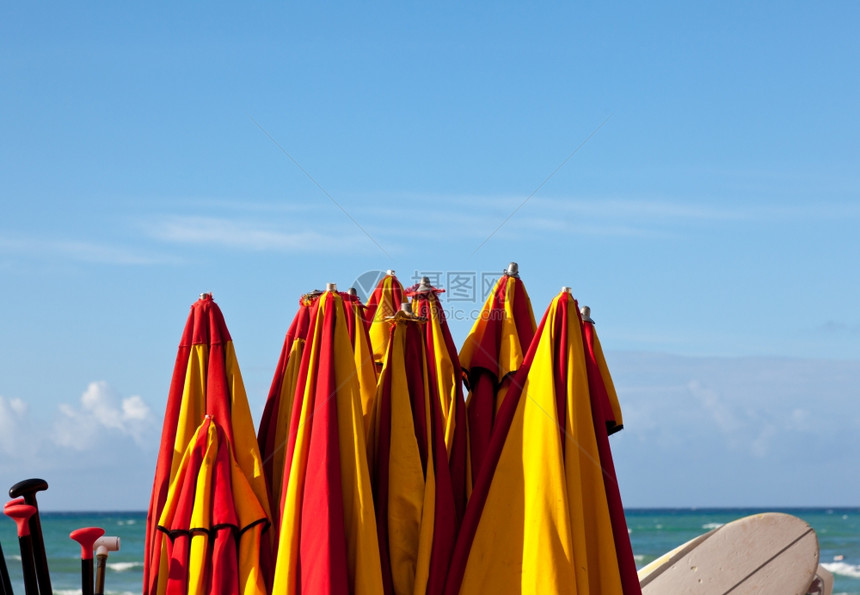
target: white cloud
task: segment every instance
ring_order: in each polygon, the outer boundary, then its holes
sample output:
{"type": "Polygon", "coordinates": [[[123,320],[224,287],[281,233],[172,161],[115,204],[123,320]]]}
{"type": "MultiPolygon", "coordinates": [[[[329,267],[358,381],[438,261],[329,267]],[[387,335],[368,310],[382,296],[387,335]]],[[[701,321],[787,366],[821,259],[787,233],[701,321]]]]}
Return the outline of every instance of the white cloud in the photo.
{"type": "Polygon", "coordinates": [[[341,224],[335,226],[329,222],[323,223],[318,222],[305,224],[292,222],[288,225],[227,217],[172,216],[163,218],[147,226],[147,233],[161,241],[182,244],[212,245],[256,251],[273,251],[296,252],[376,249],[371,240],[357,227],[350,229],[341,224]],[[320,233],[311,229],[320,227],[328,229],[327,233],[320,233]]]}
{"type": "Polygon", "coordinates": [[[55,423],[52,438],[57,445],[81,451],[92,449],[110,436],[126,436],[131,438],[139,445],[144,445],[146,438],[155,425],[155,418],[146,404],[139,396],[128,397],[120,400],[114,390],[104,381],[91,382],[80,398],[80,406],[76,407],[66,404],[59,404],[60,417],[55,423]]]}
{"type": "Polygon", "coordinates": [[[6,398],[0,395],[0,452],[7,456],[15,455],[19,452],[28,450],[22,448],[21,440],[28,434],[25,430],[24,425],[26,421],[25,417],[28,409],[27,405],[20,398],[6,398]]]}
{"type": "Polygon", "coordinates": [[[17,255],[32,255],[55,258],[62,258],[82,262],[121,265],[147,265],[170,262],[174,259],[114,244],[77,240],[67,240],[6,234],[0,236],[0,252],[8,252],[17,255]]]}
{"type": "Polygon", "coordinates": [[[607,356],[624,416],[625,429],[611,440],[619,478],[627,487],[631,506],[718,505],[821,505],[851,501],[860,485],[860,465],[854,455],[860,448],[860,417],[857,406],[860,382],[860,361],[746,357],[740,358],[686,357],[649,353],[609,352],[607,356]]]}

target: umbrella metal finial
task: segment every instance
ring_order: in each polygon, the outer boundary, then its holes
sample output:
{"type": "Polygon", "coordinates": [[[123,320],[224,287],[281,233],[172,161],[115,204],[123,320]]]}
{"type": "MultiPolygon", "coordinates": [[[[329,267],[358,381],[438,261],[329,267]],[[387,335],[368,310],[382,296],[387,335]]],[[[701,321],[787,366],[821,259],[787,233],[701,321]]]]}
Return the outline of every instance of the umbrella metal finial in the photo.
{"type": "Polygon", "coordinates": [[[515,262],[510,262],[507,268],[504,272],[505,275],[516,278],[519,278],[518,269],[518,264],[515,262]]]}
{"type": "Polygon", "coordinates": [[[589,323],[594,324],[594,320],[591,318],[590,313],[591,311],[589,306],[581,306],[580,310],[583,321],[589,323]]]}
{"type": "Polygon", "coordinates": [[[212,292],[204,292],[200,294],[199,298],[202,300],[209,299],[213,299],[213,295],[212,292]]]}
{"type": "Polygon", "coordinates": [[[348,290],[348,294],[351,296],[357,296],[357,290],[353,287],[352,287],[348,290]]]}
{"type": "Polygon", "coordinates": [[[386,272],[387,275],[390,276],[395,276],[395,270],[392,269],[388,269],[386,272]]]}
{"type": "Polygon", "coordinates": [[[564,286],[561,288],[561,292],[569,294],[572,294],[572,288],[567,286],[564,286]]]}
{"type": "Polygon", "coordinates": [[[331,292],[337,292],[337,287],[336,283],[327,283],[326,286],[326,291],[331,292]]]}
{"type": "Polygon", "coordinates": [[[416,292],[428,292],[432,290],[432,286],[429,277],[425,276],[421,278],[418,288],[417,287],[416,292]]]}
{"type": "Polygon", "coordinates": [[[405,303],[401,303],[400,310],[403,312],[411,314],[412,312],[411,305],[408,303],[403,302],[405,303]]]}

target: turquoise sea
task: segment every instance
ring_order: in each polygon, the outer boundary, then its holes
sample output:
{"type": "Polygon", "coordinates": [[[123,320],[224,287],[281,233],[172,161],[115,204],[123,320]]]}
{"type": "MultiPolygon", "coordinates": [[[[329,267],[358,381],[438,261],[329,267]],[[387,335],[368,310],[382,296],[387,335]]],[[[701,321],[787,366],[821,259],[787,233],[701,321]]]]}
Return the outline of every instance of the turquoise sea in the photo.
{"type": "MultiPolygon", "coordinates": [[[[628,509],[627,514],[631,540],[637,565],[641,567],[660,555],[696,536],[720,525],[751,514],[768,511],[785,512],[803,518],[817,531],[821,549],[820,561],[836,576],[834,593],[860,595],[860,508],[805,508],[801,509],[628,509]]],[[[60,595],[81,594],[80,547],[69,538],[69,533],[77,528],[94,526],[104,528],[107,534],[121,537],[121,551],[109,554],[104,591],[113,594],[136,594],[141,592],[146,512],[76,513],[43,512],[41,516],[54,592],[60,595]]],[[[20,557],[14,525],[8,518],[0,524],[0,539],[16,594],[24,594],[20,557]]]]}

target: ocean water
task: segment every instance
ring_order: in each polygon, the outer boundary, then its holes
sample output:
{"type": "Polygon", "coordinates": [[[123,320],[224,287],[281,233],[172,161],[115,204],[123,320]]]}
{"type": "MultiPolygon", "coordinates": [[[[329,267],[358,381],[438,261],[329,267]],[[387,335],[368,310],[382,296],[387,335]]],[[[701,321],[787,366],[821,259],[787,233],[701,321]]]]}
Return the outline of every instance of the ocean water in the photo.
{"type": "MultiPolygon", "coordinates": [[[[815,529],[821,547],[820,562],[835,575],[834,593],[860,595],[860,508],[804,508],[800,509],[627,509],[627,516],[632,546],[638,567],[643,566],[657,557],[694,537],[730,521],[760,512],[785,512],[803,519],[815,529]]],[[[69,533],[77,528],[94,526],[104,528],[107,535],[121,537],[121,550],[109,555],[105,580],[105,593],[117,595],[140,594],[142,584],[146,512],[72,513],[43,512],[41,516],[53,588],[56,595],[75,595],[81,593],[80,546],[69,538],[69,533]]],[[[20,555],[14,524],[8,519],[0,524],[0,538],[15,592],[24,594],[20,555]]]]}

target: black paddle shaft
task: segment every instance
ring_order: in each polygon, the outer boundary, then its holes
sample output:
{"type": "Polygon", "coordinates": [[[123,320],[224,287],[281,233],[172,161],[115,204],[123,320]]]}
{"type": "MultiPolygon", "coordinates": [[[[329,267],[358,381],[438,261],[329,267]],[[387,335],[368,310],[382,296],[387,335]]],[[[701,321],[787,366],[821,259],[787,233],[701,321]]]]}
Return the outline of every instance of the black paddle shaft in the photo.
{"type": "Polygon", "coordinates": [[[3,553],[2,547],[0,544],[0,595],[13,595],[13,592],[4,554],[3,553]]]}
{"type": "Polygon", "coordinates": [[[23,497],[26,503],[36,508],[36,513],[32,515],[29,521],[30,532],[32,541],[31,554],[35,564],[39,593],[46,595],[52,594],[52,589],[46,554],[36,498],[36,492],[47,490],[48,484],[44,479],[33,478],[21,481],[13,485],[9,490],[9,495],[14,499],[23,497]]]}
{"type": "MultiPolygon", "coordinates": [[[[23,566],[24,582],[26,595],[40,595],[36,571],[33,565],[24,563],[23,566]]],[[[33,552],[32,535],[19,537],[20,551],[23,559],[32,558],[33,552]]]]}

